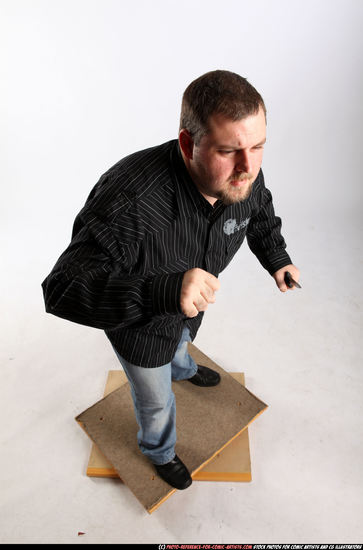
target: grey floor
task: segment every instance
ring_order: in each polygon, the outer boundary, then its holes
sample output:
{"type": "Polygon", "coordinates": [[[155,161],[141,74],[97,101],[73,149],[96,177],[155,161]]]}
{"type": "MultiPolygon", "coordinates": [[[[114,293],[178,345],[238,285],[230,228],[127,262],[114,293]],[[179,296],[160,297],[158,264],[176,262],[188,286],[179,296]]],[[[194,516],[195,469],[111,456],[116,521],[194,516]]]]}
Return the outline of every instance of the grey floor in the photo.
{"type": "MultiPolygon", "coordinates": [[[[194,482],[189,489],[177,492],[150,516],[119,480],[88,478],[85,474],[91,443],[73,418],[102,396],[108,370],[118,368],[119,364],[103,332],[64,321],[44,313],[40,283],[51,267],[47,258],[38,263],[29,260],[24,270],[8,269],[12,276],[2,286],[2,299],[7,316],[2,316],[1,372],[0,543],[25,543],[358,543],[363,539],[362,516],[363,473],[362,412],[363,378],[361,342],[362,316],[362,227],[349,223],[339,224],[337,218],[298,230],[293,219],[289,219],[289,250],[300,269],[303,289],[281,294],[245,245],[224,273],[220,275],[221,287],[215,304],[210,308],[194,343],[227,371],[245,371],[247,387],[270,406],[251,426],[249,430],[253,479],[251,483],[211,482],[194,482]]],[[[32,256],[25,250],[26,259],[32,256]]]]}

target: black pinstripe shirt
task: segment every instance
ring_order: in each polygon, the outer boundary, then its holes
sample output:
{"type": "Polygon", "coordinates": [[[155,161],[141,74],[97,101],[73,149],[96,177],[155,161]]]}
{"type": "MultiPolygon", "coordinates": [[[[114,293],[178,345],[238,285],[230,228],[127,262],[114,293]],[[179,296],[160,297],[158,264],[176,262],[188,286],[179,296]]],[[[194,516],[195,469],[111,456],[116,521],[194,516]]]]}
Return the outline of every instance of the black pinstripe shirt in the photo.
{"type": "Polygon", "coordinates": [[[264,267],[271,273],[292,262],[285,250],[286,246],[280,231],[281,221],[274,212],[271,194],[265,187],[262,169],[253,185],[252,192],[248,200],[226,207],[218,200],[213,207],[200,193],[189,175],[182,158],[177,139],[130,155],[120,161],[103,174],[90,193],[84,206],[75,219],[70,243],[42,284],[46,311],[62,318],[103,330],[118,352],[130,362],[145,367],[155,367],[169,362],[175,353],[184,325],[188,325],[193,341],[205,312],[188,319],[180,309],[180,292],[184,273],[191,268],[199,267],[217,276],[229,263],[246,237],[249,246],[264,267]]]}

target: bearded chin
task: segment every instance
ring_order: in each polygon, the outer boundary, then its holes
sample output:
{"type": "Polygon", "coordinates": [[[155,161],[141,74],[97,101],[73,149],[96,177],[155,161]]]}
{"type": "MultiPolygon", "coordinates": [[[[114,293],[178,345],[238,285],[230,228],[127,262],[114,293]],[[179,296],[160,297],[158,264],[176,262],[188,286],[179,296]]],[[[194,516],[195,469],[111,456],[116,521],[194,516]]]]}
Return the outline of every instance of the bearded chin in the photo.
{"type": "Polygon", "coordinates": [[[228,206],[240,202],[242,202],[248,199],[252,191],[252,186],[253,186],[252,182],[248,184],[248,188],[238,188],[233,190],[229,190],[231,189],[220,191],[217,198],[225,205],[228,206]]]}

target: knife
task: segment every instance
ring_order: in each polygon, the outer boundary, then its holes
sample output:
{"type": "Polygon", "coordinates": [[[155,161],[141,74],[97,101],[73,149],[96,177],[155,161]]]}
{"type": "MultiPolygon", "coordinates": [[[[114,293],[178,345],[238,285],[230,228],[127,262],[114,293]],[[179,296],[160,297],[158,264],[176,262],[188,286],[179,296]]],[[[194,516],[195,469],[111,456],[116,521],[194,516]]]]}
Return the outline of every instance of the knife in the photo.
{"type": "Polygon", "coordinates": [[[291,287],[295,286],[298,288],[302,288],[300,284],[294,280],[289,272],[287,271],[284,276],[284,280],[286,284],[289,288],[293,288],[291,287]]]}

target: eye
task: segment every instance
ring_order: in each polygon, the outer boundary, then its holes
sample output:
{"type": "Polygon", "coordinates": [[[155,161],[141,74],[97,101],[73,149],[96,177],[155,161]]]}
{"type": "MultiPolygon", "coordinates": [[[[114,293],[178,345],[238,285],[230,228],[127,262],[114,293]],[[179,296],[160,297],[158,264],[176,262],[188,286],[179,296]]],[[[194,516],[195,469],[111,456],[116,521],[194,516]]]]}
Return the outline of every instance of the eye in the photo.
{"type": "Polygon", "coordinates": [[[231,154],[235,152],[232,150],[221,150],[220,153],[223,154],[231,154]]]}

